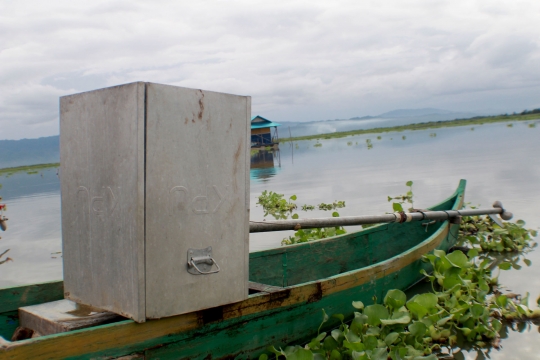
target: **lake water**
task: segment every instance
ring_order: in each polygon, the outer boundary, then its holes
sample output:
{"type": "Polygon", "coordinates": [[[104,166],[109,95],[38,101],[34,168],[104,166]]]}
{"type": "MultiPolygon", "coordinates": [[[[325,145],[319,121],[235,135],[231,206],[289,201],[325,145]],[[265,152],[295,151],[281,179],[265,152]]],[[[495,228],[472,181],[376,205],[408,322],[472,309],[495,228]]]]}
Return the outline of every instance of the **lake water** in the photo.
{"type": "MultiPolygon", "coordinates": [[[[341,216],[379,214],[391,211],[391,205],[386,198],[406,193],[405,181],[414,181],[414,207],[425,208],[452,194],[461,178],[467,179],[466,201],[489,208],[494,200],[499,200],[515,215],[514,219],[524,219],[528,227],[536,229],[540,226],[539,208],[540,200],[540,120],[525,122],[515,122],[420,131],[410,131],[365,135],[335,139],[300,141],[292,145],[284,143],[278,153],[261,153],[253,156],[251,175],[251,220],[263,220],[263,211],[255,202],[263,190],[270,190],[290,196],[297,195],[297,205],[346,200],[346,207],[339,210],[341,216]]],[[[14,261],[0,265],[0,288],[62,279],[60,209],[59,179],[55,168],[35,174],[18,173],[0,177],[2,202],[7,204],[8,230],[0,234],[0,253],[9,248],[8,254],[14,261]]],[[[522,332],[509,329],[501,350],[491,350],[489,357],[493,359],[529,359],[540,358],[539,328],[527,324],[522,332]]],[[[532,303],[540,294],[540,250],[526,256],[533,262],[530,267],[503,272],[500,277],[501,283],[516,293],[530,292],[532,303]]],[[[254,251],[280,246],[281,240],[291,233],[285,232],[250,235],[250,250],[254,251]]],[[[322,211],[300,212],[300,217],[318,217],[331,215],[322,211]]],[[[461,354],[455,358],[481,359],[485,356],[472,351],[461,354]]]]}

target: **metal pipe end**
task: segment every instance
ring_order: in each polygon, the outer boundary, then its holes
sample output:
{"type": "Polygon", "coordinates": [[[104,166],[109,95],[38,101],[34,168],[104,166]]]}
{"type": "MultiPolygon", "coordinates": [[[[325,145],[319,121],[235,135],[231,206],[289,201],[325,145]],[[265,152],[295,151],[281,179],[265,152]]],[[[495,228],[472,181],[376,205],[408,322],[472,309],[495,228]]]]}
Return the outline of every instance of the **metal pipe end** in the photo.
{"type": "Polygon", "coordinates": [[[500,214],[501,219],[506,220],[506,221],[511,219],[513,218],[513,214],[510,212],[506,211],[503,207],[502,203],[500,201],[496,201],[493,203],[493,207],[498,208],[499,208],[503,211],[500,214]]]}
{"type": "Polygon", "coordinates": [[[496,208],[500,208],[503,209],[502,203],[499,201],[495,201],[492,206],[496,208]]]}
{"type": "Polygon", "coordinates": [[[504,220],[511,220],[513,218],[513,214],[512,213],[507,211],[503,211],[500,215],[500,217],[504,220]]]}

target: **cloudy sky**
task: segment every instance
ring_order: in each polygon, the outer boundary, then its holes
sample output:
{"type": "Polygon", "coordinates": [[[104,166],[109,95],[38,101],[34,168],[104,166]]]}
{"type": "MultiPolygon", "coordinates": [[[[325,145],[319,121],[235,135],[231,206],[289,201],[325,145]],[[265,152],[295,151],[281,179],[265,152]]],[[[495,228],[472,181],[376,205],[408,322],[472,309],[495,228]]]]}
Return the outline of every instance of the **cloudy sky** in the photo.
{"type": "Polygon", "coordinates": [[[393,109],[433,107],[457,111],[490,112],[510,112],[540,107],[540,2],[535,0],[454,0],[254,1],[77,1],[20,1],[2,0],[0,4],[0,139],[31,138],[58,134],[58,96],[136,81],[147,81],[252,96],[252,112],[277,121],[309,121],[379,114],[393,109]]]}

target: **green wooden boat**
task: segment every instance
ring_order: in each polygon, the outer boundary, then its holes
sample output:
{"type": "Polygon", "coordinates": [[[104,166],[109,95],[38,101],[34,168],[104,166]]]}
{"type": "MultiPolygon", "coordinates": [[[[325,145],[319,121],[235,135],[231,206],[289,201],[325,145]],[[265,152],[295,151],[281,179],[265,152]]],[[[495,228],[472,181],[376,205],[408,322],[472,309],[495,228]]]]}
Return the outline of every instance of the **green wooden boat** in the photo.
{"type": "MultiPolygon", "coordinates": [[[[406,289],[421,280],[420,269],[431,270],[421,260],[421,256],[436,249],[447,249],[453,245],[458,233],[459,225],[445,221],[423,227],[419,222],[383,224],[349,234],[312,242],[250,253],[250,295],[247,300],[214,308],[139,324],[131,320],[124,320],[109,324],[18,341],[9,341],[18,324],[18,308],[63,299],[63,283],[59,281],[0,290],[0,359],[47,359],[76,358],[80,359],[113,358],[134,354],[131,358],[154,359],[188,359],[257,358],[270,345],[280,346],[308,341],[314,336],[321,321],[323,307],[328,314],[341,313],[352,319],[354,309],[350,302],[359,300],[370,304],[374,295],[381,300],[388,289],[406,289]]],[[[459,210],[463,203],[465,184],[463,179],[454,194],[429,210],[459,210]]],[[[336,325],[338,321],[326,323],[326,331],[336,325]]]]}

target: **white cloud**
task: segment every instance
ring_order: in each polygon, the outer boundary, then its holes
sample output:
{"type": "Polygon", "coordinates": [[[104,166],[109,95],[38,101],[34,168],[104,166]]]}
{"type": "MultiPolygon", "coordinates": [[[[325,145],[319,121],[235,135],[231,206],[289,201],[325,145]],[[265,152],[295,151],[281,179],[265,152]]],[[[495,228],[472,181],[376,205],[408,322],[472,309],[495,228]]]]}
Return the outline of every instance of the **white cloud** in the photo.
{"type": "Polygon", "coordinates": [[[536,95],[540,89],[540,34],[537,29],[540,18],[540,3],[532,1],[497,2],[489,0],[470,1],[392,0],[388,1],[289,1],[285,2],[243,1],[154,2],[128,1],[75,2],[51,1],[1,2],[0,8],[0,139],[45,136],[57,133],[58,96],[140,80],[248,95],[252,96],[253,112],[263,114],[276,121],[322,119],[376,114],[396,108],[435,107],[465,111],[486,110],[511,111],[540,106],[540,101],[536,95]]]}

